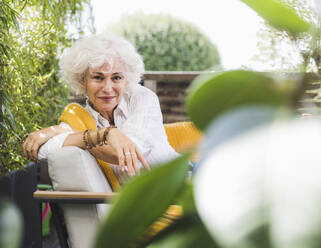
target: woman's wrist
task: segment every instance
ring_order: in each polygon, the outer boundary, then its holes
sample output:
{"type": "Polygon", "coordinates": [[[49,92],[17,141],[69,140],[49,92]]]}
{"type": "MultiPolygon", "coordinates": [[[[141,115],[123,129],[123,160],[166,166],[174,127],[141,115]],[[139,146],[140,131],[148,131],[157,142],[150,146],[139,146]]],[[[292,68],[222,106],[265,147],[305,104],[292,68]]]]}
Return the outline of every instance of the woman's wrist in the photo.
{"type": "Polygon", "coordinates": [[[107,145],[108,143],[110,131],[114,128],[117,128],[114,126],[110,126],[106,128],[105,127],[102,140],[103,144],[107,145]]]}
{"type": "Polygon", "coordinates": [[[98,130],[88,130],[90,129],[85,130],[82,134],[82,141],[86,149],[91,149],[97,146],[107,145],[108,143],[108,139],[109,133],[111,129],[115,128],[115,126],[109,126],[109,127],[97,129],[98,130]]]}

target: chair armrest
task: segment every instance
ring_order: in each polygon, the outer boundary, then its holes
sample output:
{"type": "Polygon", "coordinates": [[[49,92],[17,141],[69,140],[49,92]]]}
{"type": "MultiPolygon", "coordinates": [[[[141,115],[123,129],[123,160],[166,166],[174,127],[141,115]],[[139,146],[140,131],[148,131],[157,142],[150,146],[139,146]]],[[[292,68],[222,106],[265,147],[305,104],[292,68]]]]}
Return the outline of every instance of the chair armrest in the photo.
{"type": "Polygon", "coordinates": [[[33,193],[33,198],[38,201],[42,202],[61,203],[77,203],[92,204],[109,203],[117,194],[118,193],[106,192],[86,192],[64,191],[50,191],[38,190],[33,193]]]}

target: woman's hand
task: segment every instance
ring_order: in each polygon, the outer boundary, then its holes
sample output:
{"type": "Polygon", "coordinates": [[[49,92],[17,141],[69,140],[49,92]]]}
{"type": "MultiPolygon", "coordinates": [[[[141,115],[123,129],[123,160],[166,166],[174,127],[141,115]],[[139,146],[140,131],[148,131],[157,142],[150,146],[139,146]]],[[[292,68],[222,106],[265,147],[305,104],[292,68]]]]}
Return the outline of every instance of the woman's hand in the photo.
{"type": "Polygon", "coordinates": [[[23,152],[25,157],[34,161],[37,161],[38,157],[38,152],[39,148],[51,138],[59,134],[70,131],[66,129],[59,126],[60,125],[54,125],[56,126],[51,126],[47,128],[30,133],[25,141],[22,146],[23,146],[23,152]]]}
{"type": "Polygon", "coordinates": [[[138,149],[135,143],[133,142],[117,128],[113,128],[109,130],[109,131],[107,139],[108,144],[116,150],[118,158],[118,160],[121,171],[125,171],[125,164],[127,167],[129,176],[133,176],[135,174],[139,174],[140,172],[140,165],[139,167],[138,161],[140,161],[144,167],[146,169],[150,169],[150,167],[144,157],[138,149]]]}

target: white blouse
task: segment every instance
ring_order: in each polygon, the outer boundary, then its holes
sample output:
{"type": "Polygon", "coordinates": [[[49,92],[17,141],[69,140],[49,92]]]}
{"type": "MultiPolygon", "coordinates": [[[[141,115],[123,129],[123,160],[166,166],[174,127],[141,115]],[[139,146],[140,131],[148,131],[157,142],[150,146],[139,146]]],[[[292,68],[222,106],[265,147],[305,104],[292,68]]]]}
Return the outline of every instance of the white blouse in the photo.
{"type": "MultiPolygon", "coordinates": [[[[131,89],[130,93],[125,93],[114,112],[114,121],[116,126],[120,130],[135,143],[142,154],[150,165],[153,165],[165,162],[180,156],[169,144],[163,124],[163,119],[158,98],[154,92],[143,86],[138,85],[131,89]]],[[[63,122],[59,125],[71,131],[56,136],[47,141],[39,150],[38,157],[40,159],[47,158],[50,153],[55,152],[62,147],[64,141],[69,134],[73,132],[72,128],[66,123],[63,122]]],[[[97,128],[106,127],[110,125],[108,121],[90,106],[87,101],[85,108],[91,115],[96,122],[97,128]]],[[[112,167],[116,175],[120,173],[119,166],[115,165],[112,167]]]]}

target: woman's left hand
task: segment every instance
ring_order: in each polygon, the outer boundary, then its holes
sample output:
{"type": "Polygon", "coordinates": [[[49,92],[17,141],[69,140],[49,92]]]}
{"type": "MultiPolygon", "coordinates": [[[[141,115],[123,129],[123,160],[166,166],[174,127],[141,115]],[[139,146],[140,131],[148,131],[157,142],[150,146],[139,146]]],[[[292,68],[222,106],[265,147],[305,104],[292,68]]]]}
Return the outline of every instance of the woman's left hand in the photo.
{"type": "Polygon", "coordinates": [[[125,165],[127,166],[129,175],[132,176],[135,174],[139,174],[140,172],[140,167],[138,163],[138,161],[140,161],[144,167],[144,168],[149,170],[150,168],[146,160],[139,150],[135,143],[133,142],[124,134],[118,129],[117,128],[113,128],[109,131],[108,136],[108,144],[110,145],[116,150],[118,158],[119,165],[121,170],[124,171],[125,169],[125,165]]]}

